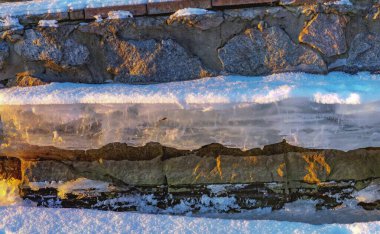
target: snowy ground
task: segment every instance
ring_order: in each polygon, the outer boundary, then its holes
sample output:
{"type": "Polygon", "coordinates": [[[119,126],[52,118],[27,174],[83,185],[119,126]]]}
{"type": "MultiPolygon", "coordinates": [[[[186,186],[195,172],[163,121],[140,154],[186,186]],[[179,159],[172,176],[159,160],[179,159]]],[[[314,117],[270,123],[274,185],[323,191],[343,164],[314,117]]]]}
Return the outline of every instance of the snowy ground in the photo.
{"type": "Polygon", "coordinates": [[[63,209],[33,208],[31,207],[0,207],[0,233],[105,233],[300,233],[322,233],[326,234],[331,233],[380,233],[380,222],[376,222],[345,224],[314,225],[302,223],[259,220],[239,220],[196,218],[189,217],[158,215],[154,215],[131,213],[120,213],[89,210],[63,209]]]}
{"type": "Polygon", "coordinates": [[[327,75],[317,75],[301,73],[287,73],[258,77],[228,76],[222,76],[189,81],[147,85],[110,84],[94,85],[89,84],[55,83],[44,86],[21,88],[0,89],[0,105],[52,104],[73,104],[84,103],[89,104],[100,103],[105,104],[124,103],[144,103],[179,104],[185,107],[190,104],[217,104],[240,103],[250,103],[267,104],[290,98],[303,97],[320,104],[361,104],[380,100],[380,95],[378,91],[380,87],[380,75],[373,75],[364,72],[354,75],[338,72],[334,72],[327,75]]]}

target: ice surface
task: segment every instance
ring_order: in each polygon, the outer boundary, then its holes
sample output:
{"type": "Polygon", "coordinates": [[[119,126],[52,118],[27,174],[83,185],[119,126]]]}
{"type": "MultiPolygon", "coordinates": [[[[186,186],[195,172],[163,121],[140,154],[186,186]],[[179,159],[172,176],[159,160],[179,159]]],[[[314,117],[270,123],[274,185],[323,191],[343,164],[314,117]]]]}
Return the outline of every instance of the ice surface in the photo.
{"type": "Polygon", "coordinates": [[[380,113],[380,75],[373,75],[366,73],[351,75],[340,73],[332,73],[326,76],[312,75],[299,73],[273,75],[265,77],[251,77],[229,76],[174,83],[147,85],[107,84],[101,85],[75,84],[68,83],[26,88],[13,88],[0,90],[0,114],[2,119],[4,132],[10,142],[25,142],[37,145],[52,145],[62,148],[76,148],[80,149],[97,148],[112,142],[125,142],[132,145],[143,145],[149,142],[159,142],[165,145],[179,148],[194,149],[210,143],[219,143],[232,147],[247,149],[279,142],[284,138],[291,144],[314,148],[332,148],[346,150],[379,145],[380,135],[380,121],[377,117],[380,113]]]}

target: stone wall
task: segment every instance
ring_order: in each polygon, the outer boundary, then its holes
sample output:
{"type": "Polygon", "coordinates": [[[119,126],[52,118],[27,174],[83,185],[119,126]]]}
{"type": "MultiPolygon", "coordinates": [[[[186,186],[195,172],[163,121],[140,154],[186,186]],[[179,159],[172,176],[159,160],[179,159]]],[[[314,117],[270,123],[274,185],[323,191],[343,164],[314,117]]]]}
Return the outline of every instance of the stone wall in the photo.
{"type": "MultiPolygon", "coordinates": [[[[3,146],[0,155],[0,180],[17,179],[20,183],[21,196],[44,206],[55,207],[81,207],[121,211],[146,209],[147,205],[166,212],[175,212],[174,208],[179,204],[188,204],[187,209],[180,209],[180,212],[197,212],[200,206],[212,206],[220,212],[236,212],[242,209],[251,209],[267,207],[279,209],[286,203],[301,199],[317,200],[316,209],[340,207],[345,199],[353,199],[356,193],[364,189],[378,188],[380,175],[380,148],[359,149],[346,152],[335,150],[321,150],[302,148],[290,145],[284,142],[244,151],[217,144],[207,145],[199,149],[191,151],[166,147],[156,143],[150,143],[142,147],[133,147],[118,143],[109,144],[99,149],[87,150],[66,150],[50,147],[23,145],[3,146]],[[218,210],[218,199],[233,199],[231,206],[218,210]],[[93,181],[108,185],[108,190],[98,192],[93,181]],[[72,187],[77,190],[64,190],[72,187]],[[210,199],[210,203],[203,200],[210,199]]],[[[375,201],[362,201],[358,204],[369,210],[380,209],[379,199],[375,201]]]]}
{"type": "Polygon", "coordinates": [[[36,27],[32,17],[20,21],[26,26],[24,30],[11,30],[1,29],[0,56],[0,79],[5,84],[10,81],[9,85],[18,85],[17,79],[26,82],[24,77],[38,79],[42,82],[63,81],[90,83],[118,82],[133,83],[153,83],[195,79],[222,74],[261,75],[293,71],[323,74],[332,71],[343,71],[353,73],[360,71],[379,72],[380,62],[380,29],[379,4],[367,1],[353,1],[354,5],[340,5],[316,3],[299,5],[295,2],[285,5],[218,10],[212,14],[176,17],[172,16],[146,16],[121,20],[107,20],[83,23],[62,20],[58,28],[48,28],[36,27]]]}

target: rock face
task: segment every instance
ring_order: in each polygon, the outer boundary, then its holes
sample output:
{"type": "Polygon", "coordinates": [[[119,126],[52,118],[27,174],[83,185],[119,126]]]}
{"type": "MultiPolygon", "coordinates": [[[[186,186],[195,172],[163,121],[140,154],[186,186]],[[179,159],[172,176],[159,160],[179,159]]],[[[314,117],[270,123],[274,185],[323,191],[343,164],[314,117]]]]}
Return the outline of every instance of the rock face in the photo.
{"type": "Polygon", "coordinates": [[[31,29],[25,31],[25,39],[20,41],[15,44],[15,51],[23,58],[28,61],[45,61],[52,62],[58,65],[62,64],[63,65],[77,66],[85,64],[88,58],[89,54],[88,49],[84,46],[79,44],[73,40],[69,39],[65,41],[61,41],[57,38],[51,37],[38,31],[31,29]]]}
{"type": "Polygon", "coordinates": [[[380,71],[380,34],[367,34],[361,33],[356,36],[353,41],[349,52],[349,56],[347,60],[347,66],[350,71],[362,70],[373,71],[380,71]]]}
{"type": "Polygon", "coordinates": [[[23,87],[38,86],[42,85],[46,85],[47,83],[36,77],[34,77],[27,72],[22,72],[24,73],[18,73],[16,76],[16,78],[9,81],[8,80],[7,86],[10,87],[14,86],[23,87]]]}
{"type": "Polygon", "coordinates": [[[222,74],[259,75],[286,72],[298,72],[325,73],[329,71],[343,71],[356,72],[366,70],[375,72],[378,61],[376,39],[380,33],[378,5],[368,1],[355,2],[351,5],[339,4],[324,4],[313,1],[297,1],[281,1],[284,6],[262,6],[232,9],[218,9],[209,14],[183,16],[175,14],[171,16],[147,16],[116,20],[106,20],[78,25],[78,21],[71,21],[70,14],[54,14],[50,16],[63,22],[56,28],[48,28],[34,27],[39,19],[50,19],[43,16],[23,16],[18,19],[25,29],[10,30],[6,27],[0,36],[8,49],[0,51],[1,80],[13,80],[18,73],[26,72],[45,81],[65,82],[100,83],[108,82],[147,83],[167,82],[194,79],[222,74]],[[361,51],[370,46],[374,51],[361,51]],[[5,56],[8,64],[4,69],[5,56]]]}
{"type": "MultiPolygon", "coordinates": [[[[334,150],[313,150],[294,146],[282,142],[272,145],[268,145],[262,149],[254,149],[246,151],[217,144],[207,145],[199,149],[191,151],[169,148],[153,142],[143,147],[133,147],[118,143],[110,144],[101,148],[86,151],[72,150],[62,150],[51,147],[24,146],[12,151],[2,147],[1,155],[14,155],[23,159],[0,157],[0,179],[21,179],[22,196],[44,206],[81,207],[122,211],[127,210],[139,210],[148,205],[156,211],[170,209],[169,214],[179,204],[186,204],[190,207],[181,209],[178,213],[196,212],[204,206],[215,209],[219,212],[226,212],[267,207],[279,209],[286,203],[302,198],[317,200],[316,209],[333,208],[341,205],[344,199],[350,199],[363,189],[371,189],[379,187],[380,169],[380,148],[359,149],[346,152],[334,150]],[[232,203],[227,207],[218,207],[218,199],[228,199],[232,203]],[[107,184],[108,191],[96,191],[98,183],[107,184]],[[79,182],[89,180],[90,186],[79,182]],[[74,186],[74,190],[60,191],[74,186]],[[68,196],[59,196],[63,192],[68,196]],[[211,199],[207,203],[204,199],[211,199]]],[[[363,201],[358,204],[367,209],[378,209],[377,202],[363,201]]]]}
{"type": "Polygon", "coordinates": [[[113,75],[113,80],[120,82],[133,83],[150,83],[187,80],[199,78],[204,76],[208,73],[204,70],[199,59],[190,55],[180,46],[172,40],[163,40],[158,42],[154,40],[137,41],[133,40],[124,41],[113,38],[107,41],[106,50],[107,71],[113,75]]]}
{"type": "Polygon", "coordinates": [[[134,147],[119,143],[109,144],[99,149],[85,150],[64,150],[47,146],[40,146],[16,145],[2,148],[0,154],[4,156],[14,156],[23,160],[22,168],[25,181],[35,182],[46,181],[69,181],[83,177],[94,180],[99,180],[123,184],[144,185],[160,185],[179,186],[203,184],[239,184],[279,182],[298,187],[304,187],[299,182],[318,185],[322,182],[352,180],[357,181],[380,177],[380,161],[378,148],[360,149],[347,152],[332,150],[314,150],[292,146],[284,142],[268,145],[262,149],[257,148],[245,151],[216,144],[207,145],[199,149],[191,151],[166,147],[156,143],[150,143],[142,147],[134,147]]]}
{"type": "Polygon", "coordinates": [[[249,29],[243,34],[232,38],[224,47],[219,50],[219,56],[225,70],[230,73],[234,73],[246,75],[260,75],[273,73],[299,71],[315,73],[322,73],[326,72],[326,66],[322,58],[316,53],[311,50],[292,42],[286,33],[278,27],[270,27],[261,31],[258,29],[249,29]]]}
{"type": "Polygon", "coordinates": [[[303,43],[307,44],[314,48],[318,50],[323,54],[329,57],[342,54],[346,52],[347,48],[346,44],[346,40],[344,30],[346,24],[346,20],[341,16],[336,15],[332,14],[319,14],[313,18],[301,32],[299,36],[299,41],[303,43]]]}
{"type": "Polygon", "coordinates": [[[12,158],[0,157],[0,180],[2,180],[16,179],[20,180],[21,178],[21,162],[20,160],[16,158],[12,158]]]}
{"type": "Polygon", "coordinates": [[[8,58],[9,54],[9,47],[7,43],[3,41],[0,41],[0,70],[2,70],[4,68],[5,64],[5,60],[8,58]]]}

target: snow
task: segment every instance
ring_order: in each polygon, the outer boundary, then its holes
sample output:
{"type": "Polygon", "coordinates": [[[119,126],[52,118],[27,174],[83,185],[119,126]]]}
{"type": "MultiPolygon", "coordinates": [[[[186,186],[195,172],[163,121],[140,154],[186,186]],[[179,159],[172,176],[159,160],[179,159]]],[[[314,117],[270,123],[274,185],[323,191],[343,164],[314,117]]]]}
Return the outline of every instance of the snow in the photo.
{"type": "Polygon", "coordinates": [[[350,0],[338,0],[338,1],[323,3],[326,5],[347,5],[351,6],[352,4],[350,0]]]}
{"type": "Polygon", "coordinates": [[[105,192],[110,191],[110,184],[106,182],[90,180],[85,178],[78,178],[78,179],[71,181],[66,182],[58,185],[57,189],[58,191],[58,196],[61,198],[65,198],[67,193],[77,194],[78,191],[90,190],[98,192],[105,192]]]}
{"type": "Polygon", "coordinates": [[[108,12],[108,18],[106,19],[120,19],[133,18],[133,16],[131,12],[127,11],[123,11],[119,10],[121,11],[112,11],[108,12]]]}
{"type": "Polygon", "coordinates": [[[334,93],[330,93],[326,94],[316,93],[314,96],[314,98],[315,102],[323,104],[352,104],[350,105],[360,104],[360,95],[359,95],[356,93],[350,93],[348,97],[344,99],[345,98],[341,98],[338,94],[334,93]]]}
{"type": "Polygon", "coordinates": [[[58,27],[58,21],[56,20],[40,20],[38,24],[39,27],[58,27]]]}
{"type": "Polygon", "coordinates": [[[171,18],[176,17],[188,16],[193,15],[198,15],[211,14],[215,13],[214,11],[210,11],[205,9],[195,8],[185,8],[177,11],[173,14],[169,17],[171,18]]]}
{"type": "Polygon", "coordinates": [[[77,10],[87,8],[93,8],[113,6],[145,4],[149,2],[166,2],[171,0],[33,0],[35,1],[17,2],[0,3],[0,18],[3,18],[7,16],[16,16],[38,14],[40,14],[66,12],[70,10],[77,10]]]}
{"type": "Polygon", "coordinates": [[[277,102],[290,98],[306,98],[312,101],[323,104],[345,104],[354,105],[374,102],[380,100],[380,75],[361,73],[353,75],[337,72],[326,75],[319,75],[300,73],[288,73],[259,77],[225,76],[188,81],[146,85],[112,84],[103,84],[99,85],[93,84],[53,83],[43,86],[22,88],[18,87],[0,90],[0,105],[55,104],[73,104],[77,103],[94,104],[98,103],[107,104],[147,104],[151,103],[172,104],[177,104],[185,107],[192,104],[208,104],[251,103],[264,104],[277,102]]]}
{"type": "Polygon", "coordinates": [[[354,193],[354,195],[357,201],[361,202],[370,203],[375,202],[380,200],[380,184],[378,183],[371,183],[370,185],[363,189],[359,191],[354,193]]]}
{"type": "Polygon", "coordinates": [[[286,222],[266,220],[241,220],[200,218],[163,215],[155,215],[132,213],[121,213],[90,210],[38,208],[32,207],[0,207],[0,232],[9,233],[300,233],[322,233],[326,234],[333,233],[380,233],[380,222],[355,223],[351,224],[335,224],[315,225],[293,222],[286,222]]]}
{"type": "Polygon", "coordinates": [[[10,29],[14,30],[19,29],[23,29],[23,27],[19,22],[18,18],[10,17],[11,16],[7,16],[3,19],[0,18],[0,28],[10,29]]]}

